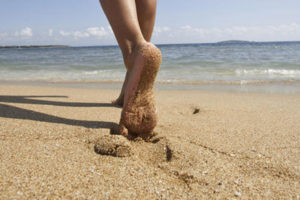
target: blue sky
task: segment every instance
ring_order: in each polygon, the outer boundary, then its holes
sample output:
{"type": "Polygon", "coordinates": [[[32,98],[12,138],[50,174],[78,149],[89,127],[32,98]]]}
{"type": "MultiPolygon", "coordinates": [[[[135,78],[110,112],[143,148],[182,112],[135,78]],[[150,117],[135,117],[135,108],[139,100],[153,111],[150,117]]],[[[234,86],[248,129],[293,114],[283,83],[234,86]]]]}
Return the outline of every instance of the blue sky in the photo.
{"type": "MultiPolygon", "coordinates": [[[[274,41],[278,40],[285,41],[300,40],[300,0],[222,0],[158,0],[157,19],[152,41],[155,43],[185,43],[214,42],[233,39],[259,41],[274,41]]],[[[105,45],[116,44],[113,34],[97,0],[0,0],[1,4],[0,9],[0,45],[31,45],[52,44],[64,44],[76,46],[93,45],[105,45]]]]}

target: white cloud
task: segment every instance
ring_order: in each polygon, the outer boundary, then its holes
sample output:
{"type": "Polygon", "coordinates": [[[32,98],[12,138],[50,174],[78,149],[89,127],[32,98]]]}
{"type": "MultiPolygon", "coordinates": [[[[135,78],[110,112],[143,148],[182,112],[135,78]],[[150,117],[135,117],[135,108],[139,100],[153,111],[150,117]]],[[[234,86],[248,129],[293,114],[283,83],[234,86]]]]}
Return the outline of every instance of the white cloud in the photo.
{"type": "Polygon", "coordinates": [[[153,36],[159,37],[157,36],[161,35],[159,36],[164,37],[164,34],[169,33],[167,32],[171,31],[171,28],[166,26],[156,26],[155,28],[154,26],[153,36]]]}
{"type": "Polygon", "coordinates": [[[61,30],[59,33],[61,36],[70,36],[71,34],[71,32],[66,32],[61,30]]]}
{"type": "Polygon", "coordinates": [[[85,38],[91,36],[86,32],[75,31],[71,34],[73,35],[75,39],[80,38],[85,38]]]}
{"type": "Polygon", "coordinates": [[[58,32],[60,33],[59,34],[64,37],[71,36],[75,38],[76,39],[81,38],[85,38],[90,36],[87,32],[75,31],[67,32],[62,30],[58,32]]]}
{"type": "Polygon", "coordinates": [[[33,36],[33,33],[31,28],[30,27],[26,27],[24,28],[20,31],[15,32],[15,36],[31,37],[33,36]]]}
{"type": "Polygon", "coordinates": [[[71,36],[75,39],[82,38],[87,38],[91,36],[98,37],[96,38],[101,38],[109,34],[109,31],[105,30],[105,28],[103,27],[91,27],[89,28],[88,28],[84,31],[71,31],[69,32],[61,30],[59,33],[60,35],[65,37],[70,36],[71,36]]]}
{"type": "Polygon", "coordinates": [[[191,30],[193,28],[189,25],[185,25],[185,26],[180,27],[181,29],[186,30],[191,30]]]}
{"type": "Polygon", "coordinates": [[[48,34],[50,37],[53,36],[53,29],[49,29],[48,32],[48,34]]]}
{"type": "Polygon", "coordinates": [[[170,28],[166,26],[162,26],[162,27],[159,26],[154,28],[154,32],[158,33],[167,32],[171,30],[170,28]]]}
{"type": "Polygon", "coordinates": [[[100,38],[104,36],[108,35],[108,33],[105,29],[104,27],[91,27],[87,29],[87,31],[90,35],[95,36],[100,38]]]}
{"type": "Polygon", "coordinates": [[[21,36],[32,37],[33,36],[32,29],[28,27],[27,27],[23,29],[22,29],[20,33],[21,36]]]}

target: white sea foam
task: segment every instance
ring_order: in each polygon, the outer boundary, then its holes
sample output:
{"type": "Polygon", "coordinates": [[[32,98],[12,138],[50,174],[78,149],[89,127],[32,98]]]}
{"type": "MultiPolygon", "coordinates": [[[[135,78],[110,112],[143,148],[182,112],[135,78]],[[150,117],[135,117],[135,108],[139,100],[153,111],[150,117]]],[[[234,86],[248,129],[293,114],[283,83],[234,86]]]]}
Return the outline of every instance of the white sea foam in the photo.
{"type": "Polygon", "coordinates": [[[95,75],[99,73],[99,70],[95,70],[93,71],[85,71],[84,74],[87,75],[95,75]]]}
{"type": "Polygon", "coordinates": [[[239,69],[235,70],[236,75],[240,76],[251,75],[277,75],[282,76],[295,77],[299,77],[300,75],[300,70],[296,70],[282,69],[247,69],[239,69]]]}

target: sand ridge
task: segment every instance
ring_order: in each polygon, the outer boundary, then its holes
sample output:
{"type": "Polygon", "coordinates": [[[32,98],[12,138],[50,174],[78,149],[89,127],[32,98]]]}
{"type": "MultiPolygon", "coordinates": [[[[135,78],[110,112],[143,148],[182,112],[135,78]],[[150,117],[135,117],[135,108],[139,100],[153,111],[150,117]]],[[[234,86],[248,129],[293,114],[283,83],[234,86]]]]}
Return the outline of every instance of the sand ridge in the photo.
{"type": "Polygon", "coordinates": [[[18,86],[0,86],[0,199],[64,198],[75,199],[274,199],[299,199],[300,160],[299,143],[300,95],[239,94],[235,93],[192,91],[157,91],[157,104],[160,111],[160,120],[155,130],[159,134],[146,142],[142,140],[128,141],[110,133],[110,127],[117,124],[121,109],[107,104],[118,91],[111,90],[18,86]],[[129,153],[122,157],[118,157],[118,146],[126,147],[129,153]],[[99,151],[108,150],[99,155],[99,151]]]}

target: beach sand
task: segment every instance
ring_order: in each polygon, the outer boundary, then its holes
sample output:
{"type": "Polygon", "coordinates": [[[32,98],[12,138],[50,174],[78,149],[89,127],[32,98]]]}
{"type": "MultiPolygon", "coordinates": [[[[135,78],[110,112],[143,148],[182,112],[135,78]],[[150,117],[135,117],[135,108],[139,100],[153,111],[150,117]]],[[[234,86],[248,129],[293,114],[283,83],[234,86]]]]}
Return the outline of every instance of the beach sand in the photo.
{"type": "Polygon", "coordinates": [[[119,90],[107,89],[94,89],[5,85],[0,88],[0,199],[150,199],[300,199],[300,95],[292,94],[265,94],[201,91],[177,91],[159,90],[155,92],[160,121],[154,131],[158,134],[151,142],[137,141],[126,141],[122,136],[110,135],[110,128],[119,122],[121,109],[112,106],[109,102],[118,95],[119,90]]]}

